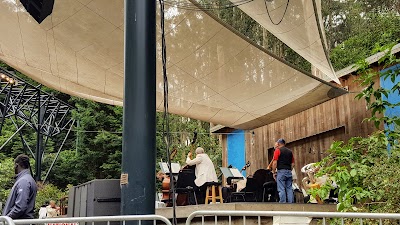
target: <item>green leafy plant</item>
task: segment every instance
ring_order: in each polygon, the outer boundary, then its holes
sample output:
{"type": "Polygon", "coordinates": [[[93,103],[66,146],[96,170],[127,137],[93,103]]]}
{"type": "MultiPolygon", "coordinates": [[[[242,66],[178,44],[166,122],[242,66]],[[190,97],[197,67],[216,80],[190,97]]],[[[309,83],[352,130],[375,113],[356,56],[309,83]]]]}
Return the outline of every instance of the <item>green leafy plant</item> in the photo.
{"type": "MultiPolygon", "coordinates": [[[[327,175],[330,181],[319,189],[313,189],[310,193],[314,196],[326,197],[331,189],[337,186],[338,201],[337,210],[342,211],[394,212],[400,212],[400,175],[397,170],[400,163],[399,139],[400,135],[398,127],[400,124],[400,117],[396,115],[394,116],[389,116],[384,113],[390,108],[399,107],[400,103],[390,102],[386,100],[390,94],[400,94],[400,82],[395,83],[397,77],[400,72],[400,67],[396,67],[383,73],[381,73],[371,68],[369,64],[364,61],[358,63],[359,71],[360,76],[358,80],[360,84],[365,87],[357,96],[358,99],[365,99],[368,108],[371,112],[371,117],[366,119],[368,121],[373,121],[378,129],[384,127],[381,131],[375,133],[366,138],[358,137],[351,138],[348,143],[340,142],[334,142],[328,151],[329,155],[317,164],[320,168],[317,176],[327,175]],[[377,87],[375,81],[381,78],[385,80],[390,79],[394,84],[392,89],[386,89],[381,87],[377,87]]],[[[381,51],[386,53],[378,62],[383,69],[390,68],[400,62],[391,52],[392,44],[381,47],[377,47],[375,51],[381,51]]]]}
{"type": "MultiPolygon", "coordinates": [[[[367,105],[367,109],[371,111],[371,117],[365,119],[368,121],[373,121],[376,127],[379,128],[381,124],[385,124],[384,130],[388,137],[389,144],[391,145],[400,138],[400,133],[395,130],[390,128],[394,126],[400,126],[400,116],[394,115],[389,116],[385,114],[388,108],[400,107],[400,102],[390,102],[386,100],[390,94],[400,94],[400,82],[393,85],[392,89],[388,89],[381,87],[376,87],[375,80],[381,77],[385,80],[389,79],[395,84],[396,77],[400,74],[400,66],[395,67],[395,69],[389,69],[382,73],[380,73],[370,67],[370,65],[365,61],[361,61],[357,63],[358,68],[358,72],[360,75],[358,81],[360,85],[366,87],[355,97],[358,99],[365,99],[367,105]]],[[[376,47],[374,52],[383,52],[385,53],[383,57],[379,59],[378,63],[385,69],[400,63],[400,59],[396,58],[397,57],[390,52],[395,43],[393,43],[382,46],[376,47]]]]}
{"type": "Polygon", "coordinates": [[[36,198],[35,207],[36,212],[38,212],[41,206],[51,201],[52,200],[56,201],[56,204],[59,204],[59,199],[67,195],[67,192],[63,190],[52,184],[38,184],[38,190],[36,198]]]}
{"type": "Polygon", "coordinates": [[[3,202],[3,204],[6,202],[7,198],[11,188],[12,188],[14,181],[14,175],[15,177],[14,170],[14,159],[12,158],[6,158],[3,156],[1,157],[0,168],[0,202],[3,202]]]}

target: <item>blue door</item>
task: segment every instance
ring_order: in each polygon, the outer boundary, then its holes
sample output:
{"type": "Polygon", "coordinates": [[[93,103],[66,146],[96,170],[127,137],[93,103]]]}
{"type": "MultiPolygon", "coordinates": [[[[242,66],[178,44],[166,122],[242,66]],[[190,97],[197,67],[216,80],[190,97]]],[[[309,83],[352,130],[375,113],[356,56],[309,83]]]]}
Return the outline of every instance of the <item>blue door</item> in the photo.
{"type": "MultiPolygon", "coordinates": [[[[227,135],[227,157],[228,165],[231,165],[236,168],[240,170],[245,164],[245,132],[242,130],[236,130],[231,133],[227,135]]],[[[245,170],[242,175],[246,176],[245,170]]]]}

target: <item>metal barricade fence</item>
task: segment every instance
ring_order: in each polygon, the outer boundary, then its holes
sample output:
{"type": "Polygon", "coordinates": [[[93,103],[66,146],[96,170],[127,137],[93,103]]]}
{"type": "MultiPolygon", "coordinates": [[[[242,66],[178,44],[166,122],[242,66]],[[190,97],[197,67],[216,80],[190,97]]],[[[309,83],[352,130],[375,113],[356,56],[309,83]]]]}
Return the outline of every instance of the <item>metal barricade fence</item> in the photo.
{"type": "Polygon", "coordinates": [[[127,221],[138,221],[139,225],[143,221],[153,221],[153,224],[155,225],[157,221],[161,221],[167,225],[172,225],[170,221],[165,217],[157,215],[126,215],[124,216],[107,216],[85,217],[60,217],[56,218],[36,219],[30,219],[12,220],[10,225],[17,225],[36,224],[59,225],[78,225],[83,224],[94,225],[101,222],[109,225],[113,222],[122,222],[122,225],[125,225],[127,221]]]}
{"type": "Polygon", "coordinates": [[[218,223],[218,217],[224,217],[228,219],[228,224],[231,225],[232,223],[232,217],[241,217],[243,220],[243,225],[245,225],[247,217],[257,218],[257,224],[261,225],[261,217],[268,217],[270,218],[274,216],[291,217],[307,217],[316,219],[320,219],[323,225],[332,224],[327,222],[328,219],[338,219],[335,224],[345,224],[345,219],[356,219],[359,221],[351,224],[359,224],[363,225],[365,219],[371,219],[377,222],[372,224],[378,224],[382,225],[384,220],[400,220],[400,214],[390,213],[352,213],[330,212],[310,212],[288,211],[196,211],[191,213],[187,219],[185,224],[190,225],[192,221],[195,217],[201,217],[201,224],[205,224],[205,217],[214,217],[215,225],[219,224],[218,223]]]}
{"type": "Polygon", "coordinates": [[[5,216],[0,216],[0,222],[1,224],[14,225],[14,221],[9,217],[5,216]]]}

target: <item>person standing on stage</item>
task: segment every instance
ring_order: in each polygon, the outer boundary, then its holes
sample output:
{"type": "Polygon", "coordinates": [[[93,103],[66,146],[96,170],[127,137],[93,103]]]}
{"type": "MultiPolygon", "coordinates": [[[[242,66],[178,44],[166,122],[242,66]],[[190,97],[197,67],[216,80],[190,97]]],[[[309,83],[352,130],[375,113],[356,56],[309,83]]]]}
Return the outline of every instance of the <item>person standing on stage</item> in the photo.
{"type": "Polygon", "coordinates": [[[294,203],[294,197],[292,185],[293,178],[292,177],[292,169],[294,166],[294,159],[292,151],[288,148],[284,146],[286,143],[284,139],[279,139],[275,144],[275,148],[272,166],[272,170],[274,174],[274,177],[276,177],[278,193],[279,193],[279,203],[294,203]]]}

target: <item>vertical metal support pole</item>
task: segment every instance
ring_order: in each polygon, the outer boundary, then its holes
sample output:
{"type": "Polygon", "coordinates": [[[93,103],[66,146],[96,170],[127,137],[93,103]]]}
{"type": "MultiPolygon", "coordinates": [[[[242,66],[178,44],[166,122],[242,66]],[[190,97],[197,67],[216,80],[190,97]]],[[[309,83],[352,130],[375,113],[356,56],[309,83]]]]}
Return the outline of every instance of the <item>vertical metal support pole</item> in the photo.
{"type": "Polygon", "coordinates": [[[8,110],[8,106],[9,100],[11,96],[12,90],[13,85],[10,85],[9,92],[8,91],[7,96],[5,101],[4,108],[2,113],[2,117],[0,123],[0,136],[1,134],[2,129],[8,110]]]}
{"type": "Polygon", "coordinates": [[[155,25],[156,1],[140,0],[125,0],[125,65],[124,88],[123,138],[122,151],[122,166],[121,183],[121,215],[144,214],[155,214],[155,165],[156,155],[155,136],[156,132],[155,127],[155,122],[156,106],[155,102],[156,62],[156,42],[155,25]]]}
{"type": "Polygon", "coordinates": [[[75,152],[77,155],[78,151],[78,147],[80,143],[79,141],[80,135],[79,130],[80,132],[80,124],[79,120],[77,120],[76,131],[76,141],[75,148],[76,146],[75,152]]]}
{"type": "Polygon", "coordinates": [[[38,119],[37,130],[37,140],[36,144],[35,171],[35,180],[37,181],[41,181],[41,173],[42,153],[42,147],[43,137],[41,133],[42,123],[43,118],[42,113],[41,98],[41,94],[39,89],[37,94],[38,96],[38,108],[37,115],[38,119]]]}

